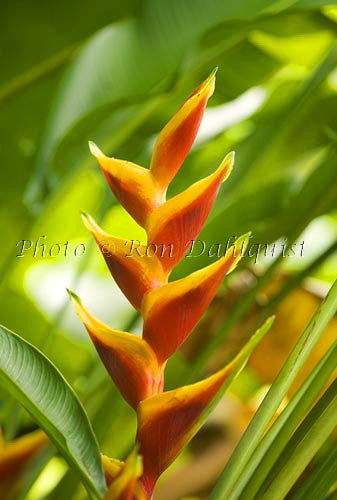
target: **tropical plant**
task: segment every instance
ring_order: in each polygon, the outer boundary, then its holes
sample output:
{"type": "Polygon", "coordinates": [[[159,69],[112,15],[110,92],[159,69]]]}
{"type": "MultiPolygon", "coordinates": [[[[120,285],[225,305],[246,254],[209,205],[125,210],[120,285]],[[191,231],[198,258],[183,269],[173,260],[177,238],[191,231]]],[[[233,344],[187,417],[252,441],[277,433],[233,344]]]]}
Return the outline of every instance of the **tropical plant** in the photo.
{"type": "MultiPolygon", "coordinates": [[[[252,351],[272,325],[272,318],[255,334],[235,358],[221,370],[200,382],[163,392],[165,367],[168,359],[183,343],[212,300],[224,276],[234,268],[242,255],[247,234],[239,238],[223,257],[216,262],[181,279],[168,282],[170,273],[188,251],[209,214],[220,185],[230,174],[234,159],[233,153],[227,155],[216,172],[194,184],[181,193],[166,201],[167,188],[183,162],[196,136],[208,99],[214,91],[215,77],[214,71],[187,99],[159,135],[154,148],[149,170],[127,161],[106,157],[93,142],[89,148],[97,159],[114,194],[127,210],[146,230],[148,238],[146,245],[131,241],[131,249],[127,248],[129,242],[106,234],[89,215],[83,214],[84,222],[93,234],[112,275],[133,306],[141,313],[144,322],[142,338],[112,329],[92,316],[73,292],[69,292],[77,313],[84,324],[108,372],[123,396],[136,412],[138,425],[136,447],[125,463],[103,458],[108,488],[106,493],[97,445],[86,414],[66,382],[49,361],[31,346],[4,328],[1,332],[1,375],[4,385],[33,415],[71,465],[76,469],[92,498],[119,499],[152,499],[154,487],[159,477],[197,432],[217,400],[246,363],[252,351]]],[[[336,365],[337,344],[332,348],[262,440],[263,434],[299,371],[337,307],[337,284],[317,314],[301,337],[255,416],[228,464],[212,496],[216,498],[238,498],[246,485],[252,499],[262,486],[264,498],[284,498],[305,467],[333,430],[337,422],[336,393],[334,383],[294,433],[295,429],[336,365]],[[284,466],[282,453],[286,444],[285,438],[290,440],[290,447],[299,447],[284,466]],[[281,444],[276,451],[269,448],[274,439],[280,439],[281,444]],[[258,474],[250,477],[255,467],[258,474]],[[270,481],[269,471],[276,477],[270,481]]]]}
{"type": "MultiPolygon", "coordinates": [[[[80,500],[103,497],[108,483],[111,496],[133,489],[141,496],[148,465],[139,458],[145,452],[135,445],[137,397],[164,398],[221,370],[234,359],[239,363],[210,406],[220,401],[202,429],[156,485],[154,499],[176,500],[186,496],[221,498],[332,498],[335,493],[336,437],[331,430],[335,424],[336,308],[336,284],[319,308],[326,291],[321,282],[332,284],[336,277],[337,226],[336,221],[336,62],[336,7],[321,0],[229,2],[177,0],[166,2],[151,0],[101,1],[99,8],[80,1],[42,4],[28,1],[17,6],[13,1],[2,6],[0,38],[3,60],[0,79],[2,187],[0,276],[1,280],[1,322],[24,338],[0,328],[0,423],[4,440],[0,447],[0,498],[14,500],[80,500]],[[247,251],[216,295],[191,336],[186,336],[201,312],[192,308],[180,338],[168,346],[158,342],[153,330],[164,331],[167,326],[161,318],[172,306],[164,290],[176,292],[184,305],[189,302],[183,290],[174,290],[173,283],[183,283],[197,293],[193,275],[202,280],[206,299],[212,298],[211,271],[221,280],[217,251],[175,261],[169,283],[161,274],[159,286],[152,281],[163,266],[156,266],[155,246],[138,246],[138,240],[146,242],[146,232],[141,226],[151,211],[159,213],[164,189],[154,185],[146,168],[143,180],[149,194],[141,206],[119,185],[115,198],[85,146],[87,139],[94,139],[108,155],[148,165],[155,135],[177,110],[181,101],[218,65],[217,84],[195,145],[168,187],[168,204],[196,182],[207,183],[226,151],[236,150],[236,167],[220,190],[199,237],[212,249],[250,230],[251,259],[247,251]],[[127,404],[109,378],[70,306],[65,287],[75,290],[99,317],[133,341],[133,347],[142,345],[140,315],[149,326],[146,374],[157,378],[153,388],[127,366],[137,392],[124,384],[116,365],[102,359],[131,407],[127,404]],[[124,299],[99,258],[78,216],[79,208],[95,216],[82,216],[97,238],[104,238],[104,258],[116,274],[117,262],[111,249],[132,250],[133,257],[124,258],[133,277],[131,283],[120,269],[116,278],[138,312],[124,299]],[[221,396],[268,324],[251,340],[252,334],[271,314],[277,314],[269,335],[263,338],[225,396],[221,396]],[[138,286],[142,268],[148,277],[149,295],[163,307],[138,306],[143,290],[138,286]],[[258,255],[258,244],[270,247],[285,243],[289,252],[266,261],[258,255]],[[291,250],[304,243],[304,257],[292,259],[291,250]],[[165,366],[165,392],[161,392],[159,365],[165,366]],[[255,399],[261,390],[268,394],[259,408],[255,399]],[[127,197],[134,219],[121,207],[127,197]],[[214,483],[226,462],[226,467],[213,492],[214,483]],[[98,227],[112,228],[115,239],[98,227]],[[149,253],[146,258],[137,258],[137,250],[149,253]],[[36,430],[37,426],[45,430],[51,440],[36,430]],[[234,452],[235,440],[243,434],[242,440],[234,452]],[[170,355],[186,335],[182,347],[170,355]],[[117,247],[125,239],[131,246],[117,247]]],[[[102,326],[72,295],[77,310],[102,326]]],[[[91,150],[100,162],[110,160],[92,144],[91,150]]],[[[129,185],[135,187],[138,177],[134,166],[129,185]]],[[[194,431],[208,414],[205,408],[194,431]]],[[[101,355],[108,353],[102,342],[101,355]]]]}
{"type": "MultiPolygon", "coordinates": [[[[219,371],[201,382],[164,392],[164,371],[168,358],[179,348],[208,307],[225,275],[235,267],[242,254],[246,236],[239,238],[223,257],[216,262],[182,279],[168,282],[170,273],[188,251],[192,241],[196,238],[210,211],[221,184],[230,175],[235,154],[228,154],[215,173],[194,184],[182,193],[166,201],[166,193],[169,183],[178,171],[194,141],[208,100],[214,91],[215,77],[214,71],[189,97],[159,135],[154,148],[150,170],[140,167],[129,162],[107,157],[91,142],[90,151],[97,157],[107,181],[116,196],[133,217],[147,230],[148,243],[127,249],[128,242],[108,235],[87,215],[83,215],[85,223],[94,235],[112,275],[133,306],[142,314],[144,321],[143,339],[126,332],[114,330],[97,320],[86,310],[74,293],[69,291],[77,312],[87,329],[104,365],[125,399],[136,410],[138,421],[137,444],[142,462],[141,470],[134,452],[124,465],[105,462],[109,488],[104,498],[152,498],[153,490],[159,476],[172,462],[201,426],[217,396],[223,392],[233,378],[243,367],[253,349],[271,325],[270,319],[264,326],[229,364],[219,371]]],[[[71,464],[78,469],[90,494],[95,497],[104,491],[93,437],[76,399],[54,368],[39,357],[34,349],[20,341],[4,329],[2,339],[3,353],[17,348],[20,361],[7,358],[2,367],[4,377],[13,389],[13,393],[27,406],[71,464]],[[39,394],[31,394],[32,380],[26,373],[40,362],[42,367],[37,369],[39,394]],[[73,442],[71,427],[79,426],[82,419],[83,430],[78,428],[81,438],[81,442],[73,442]],[[39,400],[42,383],[48,386],[52,378],[53,392],[45,390],[43,399],[39,400]],[[56,424],[56,417],[64,406],[69,411],[64,422],[65,413],[56,424]],[[28,361],[20,358],[25,354],[30,355],[28,361]],[[88,464],[89,447],[91,460],[88,464]]]]}

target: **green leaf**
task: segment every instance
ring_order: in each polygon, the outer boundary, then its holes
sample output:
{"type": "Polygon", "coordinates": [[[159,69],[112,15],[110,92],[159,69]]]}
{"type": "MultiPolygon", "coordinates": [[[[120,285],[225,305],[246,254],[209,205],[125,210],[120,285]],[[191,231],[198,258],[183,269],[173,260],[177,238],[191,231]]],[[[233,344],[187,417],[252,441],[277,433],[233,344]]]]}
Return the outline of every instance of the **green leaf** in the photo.
{"type": "Polygon", "coordinates": [[[337,425],[337,379],[331,385],[306,418],[297,431],[287,446],[285,457],[281,457],[282,467],[276,476],[272,475],[268,489],[261,495],[257,496],[263,500],[283,500],[296,481],[337,425]]]}
{"type": "Polygon", "coordinates": [[[335,483],[336,479],[337,448],[334,443],[331,450],[327,455],[302,484],[292,496],[292,500],[305,500],[309,498],[324,498],[331,486],[335,483]]]}
{"type": "Polygon", "coordinates": [[[253,499],[273,466],[288,444],[293,432],[317,397],[337,365],[337,340],[328,351],[296,393],[268,432],[259,444],[236,485],[235,491],[240,492],[249,478],[249,481],[239,497],[248,500],[253,499]]]}
{"type": "Polygon", "coordinates": [[[92,498],[99,500],[104,493],[106,488],[98,445],[85,411],[77,397],[63,377],[47,358],[34,347],[15,334],[4,327],[0,325],[0,384],[26,408],[41,427],[48,435],[67,461],[78,473],[92,498]]]}
{"type": "Polygon", "coordinates": [[[286,361],[255,415],[246,431],[240,441],[219,479],[210,497],[211,500],[226,498],[232,500],[238,496],[233,494],[236,484],[253,454],[263,434],[306,360],[319,339],[323,333],[325,328],[335,313],[337,308],[337,280],[311,320],[286,361]]]}

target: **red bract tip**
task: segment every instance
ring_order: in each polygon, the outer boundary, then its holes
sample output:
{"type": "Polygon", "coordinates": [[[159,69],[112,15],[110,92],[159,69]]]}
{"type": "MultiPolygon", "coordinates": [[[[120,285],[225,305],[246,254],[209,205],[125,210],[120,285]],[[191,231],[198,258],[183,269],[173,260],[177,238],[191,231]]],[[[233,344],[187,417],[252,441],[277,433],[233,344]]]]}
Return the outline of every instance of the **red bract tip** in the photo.
{"type": "Polygon", "coordinates": [[[186,157],[195,139],[203,116],[208,99],[214,93],[215,79],[215,70],[211,75],[191,94],[177,112],[160,133],[155,145],[152,158],[150,170],[154,177],[161,186],[165,190],[179,169],[186,157]]]}

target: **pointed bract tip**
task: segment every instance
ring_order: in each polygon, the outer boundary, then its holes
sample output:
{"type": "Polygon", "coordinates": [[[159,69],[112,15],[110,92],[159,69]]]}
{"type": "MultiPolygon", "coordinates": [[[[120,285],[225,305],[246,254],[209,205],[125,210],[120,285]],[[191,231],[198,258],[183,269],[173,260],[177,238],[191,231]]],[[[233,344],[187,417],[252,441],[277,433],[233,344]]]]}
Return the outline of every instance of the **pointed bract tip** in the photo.
{"type": "Polygon", "coordinates": [[[218,68],[216,67],[211,73],[197,88],[189,97],[187,100],[192,99],[199,99],[201,95],[203,95],[207,94],[207,98],[211,97],[214,91],[215,87],[215,76],[218,68]]]}
{"type": "Polygon", "coordinates": [[[222,169],[227,169],[226,175],[224,177],[222,181],[223,184],[227,179],[231,173],[234,165],[235,157],[235,152],[233,151],[229,153],[225,156],[225,157],[221,163],[219,168],[222,169]]]}
{"type": "Polygon", "coordinates": [[[68,288],[66,288],[66,290],[71,299],[77,303],[81,303],[80,299],[73,291],[68,288]]]}
{"type": "Polygon", "coordinates": [[[84,212],[81,212],[81,216],[84,224],[90,232],[98,232],[100,229],[97,225],[94,219],[88,214],[84,212]]]}
{"type": "Polygon", "coordinates": [[[67,290],[69,295],[72,301],[75,312],[87,328],[91,323],[95,323],[95,319],[93,317],[88,311],[83,304],[79,296],[78,296],[72,291],[68,289],[67,290]]]}
{"type": "Polygon", "coordinates": [[[88,141],[89,149],[92,155],[97,158],[100,157],[104,157],[104,155],[100,149],[98,147],[93,141],[88,141]]]}
{"type": "Polygon", "coordinates": [[[203,85],[206,86],[210,84],[211,82],[212,86],[212,92],[214,91],[214,87],[216,74],[218,70],[218,66],[217,68],[216,66],[210,74],[205,81],[203,85]]]}
{"type": "Polygon", "coordinates": [[[236,241],[237,243],[240,240],[248,239],[251,236],[252,232],[253,231],[249,231],[245,233],[239,237],[236,241]]]}
{"type": "MultiPolygon", "coordinates": [[[[244,253],[248,244],[251,233],[252,232],[247,232],[247,233],[241,236],[235,240],[233,246],[230,248],[234,248],[233,256],[237,257],[235,261],[232,265],[229,272],[232,272],[236,267],[241,259],[244,255],[244,253]]],[[[228,249],[229,252],[232,249],[228,249]]],[[[227,256],[227,251],[226,254],[227,256]]]]}
{"type": "Polygon", "coordinates": [[[85,213],[87,212],[81,211],[80,210],[81,218],[84,220],[86,220],[90,218],[89,214],[85,213]]]}
{"type": "Polygon", "coordinates": [[[239,247],[243,247],[244,244],[249,242],[249,239],[252,233],[250,231],[242,235],[238,238],[236,239],[234,244],[239,247]]]}
{"type": "Polygon", "coordinates": [[[225,160],[227,160],[229,162],[234,163],[235,157],[235,151],[232,151],[230,152],[226,155],[225,160]]]}
{"type": "Polygon", "coordinates": [[[82,220],[86,227],[90,230],[92,229],[91,218],[88,213],[82,212],[81,211],[81,216],[82,220]]]}
{"type": "Polygon", "coordinates": [[[210,98],[213,93],[214,93],[215,85],[216,75],[218,68],[216,67],[211,73],[204,83],[203,85],[205,89],[206,88],[209,87],[209,91],[208,94],[210,98]]]}

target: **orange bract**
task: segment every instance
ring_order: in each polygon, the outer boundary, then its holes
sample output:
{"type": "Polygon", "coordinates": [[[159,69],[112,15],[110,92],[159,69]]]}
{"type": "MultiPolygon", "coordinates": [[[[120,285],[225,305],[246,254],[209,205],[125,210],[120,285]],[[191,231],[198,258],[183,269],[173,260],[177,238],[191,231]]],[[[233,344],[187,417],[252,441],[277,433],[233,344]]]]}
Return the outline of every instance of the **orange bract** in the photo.
{"type": "Polygon", "coordinates": [[[211,175],[197,182],[181,193],[169,200],[152,213],[148,220],[147,227],[148,238],[150,243],[156,245],[160,248],[168,248],[171,244],[171,252],[167,251],[159,253],[164,272],[169,273],[180,261],[190,248],[191,240],[195,239],[198,235],[207,218],[212,207],[221,184],[229,175],[233,166],[234,154],[230,153],[224,160],[216,171],[211,175]]]}
{"type": "Polygon", "coordinates": [[[162,388],[162,372],[159,368],[156,356],[146,341],[132,334],[111,329],[107,326],[93,317],[84,307],[76,295],[70,292],[73,300],[76,312],[84,324],[109,374],[116,384],[123,396],[129,403],[132,407],[136,408],[139,402],[148,397],[159,392],[162,388]]]}
{"type": "Polygon", "coordinates": [[[150,257],[142,257],[138,254],[144,252],[145,246],[139,248],[139,252],[135,251],[130,256],[130,242],[107,234],[98,226],[90,216],[83,214],[83,219],[85,224],[92,233],[95,238],[110,271],[120,288],[134,307],[139,311],[144,295],[148,292],[166,282],[161,264],[158,260],[156,256],[150,257]]]}
{"type": "Polygon", "coordinates": [[[137,439],[140,445],[140,452],[143,457],[144,465],[144,472],[141,480],[150,496],[154,486],[159,476],[173,461],[200,428],[202,415],[227,378],[231,375],[235,365],[231,364],[212,376],[200,382],[156,395],[141,402],[138,408],[138,428],[137,439]]]}
{"type": "Polygon", "coordinates": [[[152,174],[149,170],[134,164],[130,162],[107,157],[100,150],[92,141],[89,145],[91,153],[95,156],[101,167],[111,189],[117,198],[123,206],[138,223],[143,226],[149,214],[164,201],[164,195],[152,174]]]}
{"type": "Polygon", "coordinates": [[[187,155],[194,141],[200,125],[208,99],[214,93],[216,69],[187,99],[178,111],[160,133],[155,144],[151,162],[150,171],[163,188],[165,190],[179,169],[187,155]]]}
{"type": "Polygon", "coordinates": [[[48,442],[48,437],[43,431],[38,430],[16,439],[16,440],[7,444],[0,443],[0,481],[10,477],[12,474],[16,475],[21,468],[27,464],[32,458],[40,452],[42,448],[46,446],[48,442]]]}
{"type": "Polygon", "coordinates": [[[239,242],[228,250],[227,255],[210,265],[193,273],[185,278],[164,285],[146,294],[143,304],[142,311],[144,319],[144,337],[154,350],[160,363],[165,362],[179,347],[189,334],[201,317],[214,297],[225,275],[233,269],[241,256],[241,250],[243,242],[239,242]]]}

